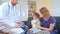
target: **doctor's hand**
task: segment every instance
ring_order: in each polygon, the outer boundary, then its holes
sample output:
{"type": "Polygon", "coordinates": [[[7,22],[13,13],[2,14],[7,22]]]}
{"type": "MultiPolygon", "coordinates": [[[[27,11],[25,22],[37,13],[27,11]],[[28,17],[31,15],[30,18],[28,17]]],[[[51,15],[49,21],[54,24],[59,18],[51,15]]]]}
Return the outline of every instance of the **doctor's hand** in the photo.
{"type": "Polygon", "coordinates": [[[15,28],[20,28],[22,26],[21,23],[16,23],[14,27],[15,28]]]}

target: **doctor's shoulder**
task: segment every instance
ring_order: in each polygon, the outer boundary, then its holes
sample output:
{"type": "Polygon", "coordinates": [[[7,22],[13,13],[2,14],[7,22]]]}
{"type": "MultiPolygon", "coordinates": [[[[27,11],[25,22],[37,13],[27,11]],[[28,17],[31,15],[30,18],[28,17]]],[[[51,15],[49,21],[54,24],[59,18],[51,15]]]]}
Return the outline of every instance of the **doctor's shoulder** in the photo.
{"type": "Polygon", "coordinates": [[[2,3],[0,6],[0,7],[4,8],[4,7],[8,6],[8,2],[4,2],[6,3],[2,3]]]}

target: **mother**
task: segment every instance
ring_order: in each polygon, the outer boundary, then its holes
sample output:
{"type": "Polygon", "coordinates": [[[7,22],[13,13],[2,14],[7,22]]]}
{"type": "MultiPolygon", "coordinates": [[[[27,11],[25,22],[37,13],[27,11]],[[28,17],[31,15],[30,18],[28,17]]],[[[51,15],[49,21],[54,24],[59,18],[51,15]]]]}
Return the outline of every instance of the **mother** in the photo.
{"type": "MultiPolygon", "coordinates": [[[[43,16],[40,18],[40,19],[42,23],[42,27],[41,25],[40,29],[45,30],[50,32],[50,34],[57,34],[58,31],[57,30],[56,23],[56,19],[54,17],[50,15],[49,10],[45,7],[44,7],[39,10],[41,15],[43,16]]],[[[38,28],[39,28],[39,27],[38,26],[38,28]]]]}

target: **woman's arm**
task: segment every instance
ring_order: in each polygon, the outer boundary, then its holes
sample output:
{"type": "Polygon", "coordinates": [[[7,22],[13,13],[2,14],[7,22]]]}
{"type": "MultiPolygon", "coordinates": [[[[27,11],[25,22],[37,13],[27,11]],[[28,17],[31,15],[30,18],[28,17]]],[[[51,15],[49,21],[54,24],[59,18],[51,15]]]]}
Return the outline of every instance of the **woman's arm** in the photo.
{"type": "Polygon", "coordinates": [[[51,23],[49,28],[40,27],[40,29],[42,29],[48,31],[52,31],[54,27],[55,24],[53,23],[51,23]]]}

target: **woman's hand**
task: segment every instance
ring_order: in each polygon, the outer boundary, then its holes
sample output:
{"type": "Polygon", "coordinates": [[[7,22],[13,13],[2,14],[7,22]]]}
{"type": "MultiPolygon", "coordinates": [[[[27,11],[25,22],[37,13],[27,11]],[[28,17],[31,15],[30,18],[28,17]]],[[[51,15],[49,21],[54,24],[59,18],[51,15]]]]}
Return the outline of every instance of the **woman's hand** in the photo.
{"type": "Polygon", "coordinates": [[[42,30],[49,31],[49,29],[47,28],[41,27],[42,30]]]}

